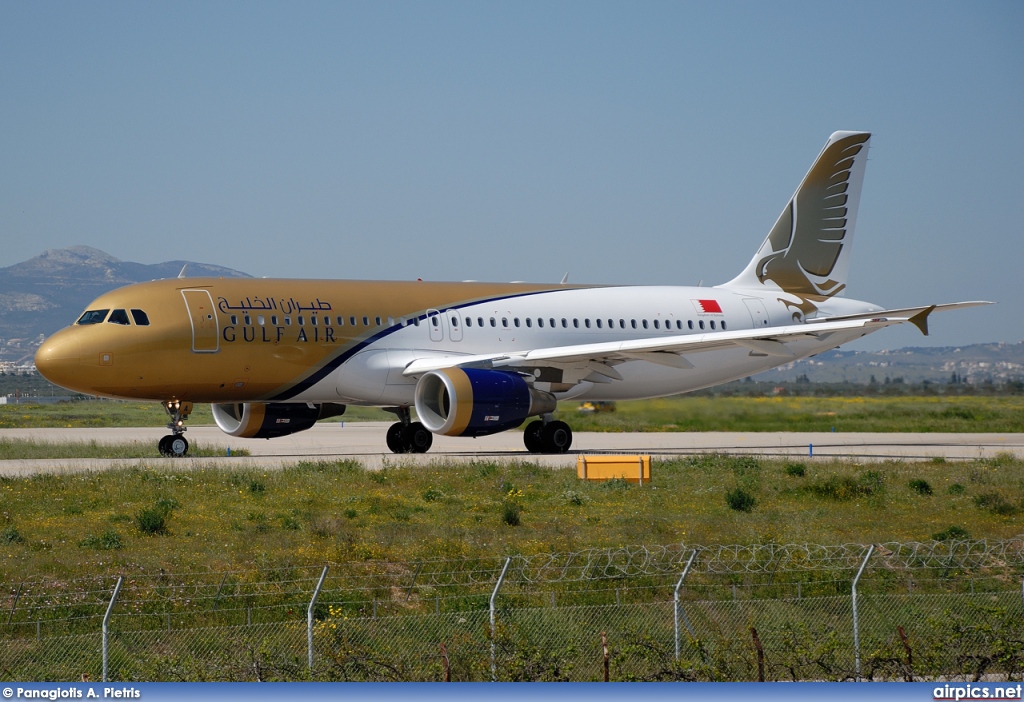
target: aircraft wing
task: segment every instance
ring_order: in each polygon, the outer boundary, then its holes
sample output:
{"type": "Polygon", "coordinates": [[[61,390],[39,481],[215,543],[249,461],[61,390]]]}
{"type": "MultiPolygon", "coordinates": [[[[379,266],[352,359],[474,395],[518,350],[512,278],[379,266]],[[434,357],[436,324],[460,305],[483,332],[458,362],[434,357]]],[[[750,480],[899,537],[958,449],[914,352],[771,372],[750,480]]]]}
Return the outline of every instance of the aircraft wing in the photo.
{"type": "Polygon", "coordinates": [[[873,332],[883,327],[910,322],[926,331],[926,319],[933,311],[965,307],[986,303],[971,302],[878,312],[810,323],[768,328],[695,334],[650,337],[626,340],[535,349],[504,353],[423,358],[410,362],[403,371],[404,376],[419,376],[429,371],[452,367],[466,367],[504,369],[553,367],[568,373],[563,382],[576,383],[585,379],[594,382],[609,382],[623,378],[613,366],[627,361],[640,360],[681,369],[693,368],[685,355],[732,347],[745,348],[754,353],[783,358],[795,358],[797,354],[788,347],[787,343],[803,339],[821,338],[835,332],[862,329],[873,332]]]}

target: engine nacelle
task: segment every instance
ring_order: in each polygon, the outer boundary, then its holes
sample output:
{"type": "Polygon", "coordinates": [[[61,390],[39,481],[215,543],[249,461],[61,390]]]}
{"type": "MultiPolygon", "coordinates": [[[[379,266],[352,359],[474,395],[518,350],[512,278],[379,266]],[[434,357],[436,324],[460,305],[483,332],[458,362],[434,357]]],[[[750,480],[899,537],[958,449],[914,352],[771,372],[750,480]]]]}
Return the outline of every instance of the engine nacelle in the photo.
{"type": "Polygon", "coordinates": [[[311,428],[317,420],[343,414],[346,409],[345,405],[330,403],[311,405],[307,403],[229,403],[212,405],[213,416],[219,428],[229,435],[244,438],[263,438],[268,439],[292,434],[311,428]]]}
{"type": "Polygon", "coordinates": [[[553,396],[530,387],[522,377],[515,373],[493,370],[449,368],[427,372],[418,381],[415,392],[415,406],[419,421],[431,432],[451,436],[483,436],[518,427],[527,417],[555,411],[556,401],[553,396]]]}

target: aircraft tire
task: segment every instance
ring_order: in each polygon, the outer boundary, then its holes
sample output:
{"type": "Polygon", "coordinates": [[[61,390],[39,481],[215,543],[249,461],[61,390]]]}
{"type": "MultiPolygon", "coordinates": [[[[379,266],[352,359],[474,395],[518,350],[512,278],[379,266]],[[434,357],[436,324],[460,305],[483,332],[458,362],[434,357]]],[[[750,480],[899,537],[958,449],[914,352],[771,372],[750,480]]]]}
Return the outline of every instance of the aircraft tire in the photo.
{"type": "Polygon", "coordinates": [[[177,435],[173,435],[168,437],[170,440],[167,445],[169,451],[168,455],[172,457],[181,458],[186,456],[189,448],[189,443],[183,436],[177,435]]]}
{"type": "Polygon", "coordinates": [[[572,443],[572,432],[570,428],[566,423],[559,421],[553,421],[544,426],[541,435],[543,445],[543,449],[545,453],[559,454],[568,452],[572,443]]]}
{"type": "Polygon", "coordinates": [[[430,431],[426,429],[422,423],[418,422],[412,422],[406,429],[404,433],[406,446],[408,452],[417,453],[424,453],[428,452],[432,444],[432,435],[430,431]]]}
{"type": "Polygon", "coordinates": [[[390,426],[386,435],[386,442],[389,449],[394,453],[398,454],[411,452],[405,439],[404,430],[405,428],[401,421],[390,426]]]}
{"type": "Polygon", "coordinates": [[[542,453],[544,450],[544,445],[542,437],[543,428],[544,428],[543,422],[539,420],[535,420],[528,424],[524,432],[524,443],[527,450],[531,453],[542,453]]]}
{"type": "Polygon", "coordinates": [[[172,456],[169,444],[174,439],[173,435],[167,435],[162,437],[158,443],[158,450],[161,456],[168,457],[172,456]]]}

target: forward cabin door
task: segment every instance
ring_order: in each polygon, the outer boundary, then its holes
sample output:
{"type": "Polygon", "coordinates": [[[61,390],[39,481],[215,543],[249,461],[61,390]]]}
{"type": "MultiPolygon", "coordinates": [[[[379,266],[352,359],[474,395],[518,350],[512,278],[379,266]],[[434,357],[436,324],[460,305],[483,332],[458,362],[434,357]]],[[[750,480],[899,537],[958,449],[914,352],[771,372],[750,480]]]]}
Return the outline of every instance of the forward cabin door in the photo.
{"type": "Polygon", "coordinates": [[[216,353],[219,349],[219,331],[218,322],[211,295],[208,290],[196,290],[181,290],[189,315],[192,328],[192,351],[199,353],[216,353]]]}
{"type": "Polygon", "coordinates": [[[428,309],[426,312],[426,324],[429,331],[430,339],[435,342],[440,342],[444,339],[443,318],[439,311],[435,309],[428,309]]]}

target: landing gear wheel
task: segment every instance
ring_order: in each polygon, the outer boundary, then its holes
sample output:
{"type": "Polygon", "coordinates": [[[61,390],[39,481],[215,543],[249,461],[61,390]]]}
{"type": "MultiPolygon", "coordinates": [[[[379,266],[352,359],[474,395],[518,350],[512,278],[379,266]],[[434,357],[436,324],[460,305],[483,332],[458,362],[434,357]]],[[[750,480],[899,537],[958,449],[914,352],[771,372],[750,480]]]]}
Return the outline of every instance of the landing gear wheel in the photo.
{"type": "Polygon", "coordinates": [[[404,433],[405,441],[408,452],[417,453],[426,453],[430,448],[432,444],[432,434],[419,422],[413,422],[406,427],[404,433]]]}
{"type": "Polygon", "coordinates": [[[544,450],[544,444],[542,438],[542,434],[544,426],[543,422],[538,419],[528,424],[524,432],[524,443],[527,450],[531,453],[542,453],[544,450]]]}
{"type": "Polygon", "coordinates": [[[189,445],[188,441],[182,436],[178,435],[179,436],[172,436],[172,439],[168,445],[170,452],[170,456],[175,457],[185,457],[188,451],[189,445]]]}
{"type": "Polygon", "coordinates": [[[394,453],[406,453],[408,450],[404,437],[404,427],[401,422],[397,422],[389,427],[386,436],[386,442],[389,449],[394,453]]]}
{"type": "Polygon", "coordinates": [[[182,435],[166,435],[158,442],[158,449],[161,455],[167,457],[183,457],[188,453],[189,443],[182,435]]]}
{"type": "Polygon", "coordinates": [[[540,435],[543,447],[543,451],[547,453],[567,453],[572,443],[572,433],[570,428],[566,423],[559,421],[554,421],[543,426],[540,435]]]}

